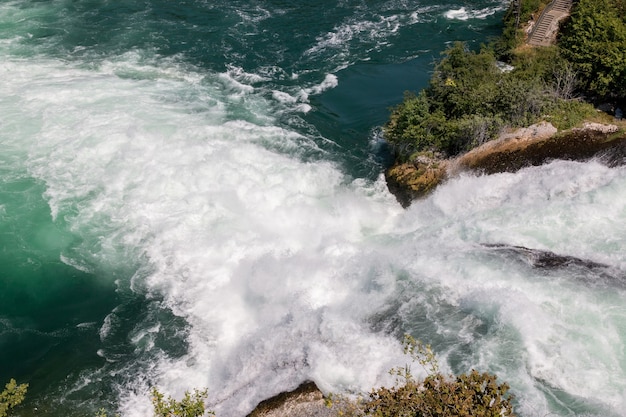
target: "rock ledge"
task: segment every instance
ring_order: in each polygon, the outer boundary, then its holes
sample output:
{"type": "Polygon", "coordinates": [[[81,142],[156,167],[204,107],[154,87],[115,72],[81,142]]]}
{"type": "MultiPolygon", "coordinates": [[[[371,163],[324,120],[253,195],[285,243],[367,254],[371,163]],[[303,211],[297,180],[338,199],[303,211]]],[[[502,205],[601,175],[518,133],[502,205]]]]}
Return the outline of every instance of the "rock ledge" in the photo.
{"type": "Polygon", "coordinates": [[[421,156],[410,162],[395,164],[385,172],[388,187],[403,207],[407,207],[414,200],[425,196],[434,190],[440,183],[465,171],[471,171],[487,174],[506,172],[514,172],[525,167],[541,165],[555,159],[572,160],[586,160],[597,157],[612,166],[624,164],[626,157],[626,133],[614,124],[585,123],[582,128],[576,128],[557,133],[557,129],[549,123],[544,122],[503,134],[495,140],[486,143],[456,158],[444,159],[435,157],[421,156]]]}
{"type": "Polygon", "coordinates": [[[281,393],[269,399],[263,401],[246,417],[330,417],[332,415],[332,409],[327,406],[323,394],[319,389],[314,382],[308,381],[303,383],[293,391],[281,393]]]}

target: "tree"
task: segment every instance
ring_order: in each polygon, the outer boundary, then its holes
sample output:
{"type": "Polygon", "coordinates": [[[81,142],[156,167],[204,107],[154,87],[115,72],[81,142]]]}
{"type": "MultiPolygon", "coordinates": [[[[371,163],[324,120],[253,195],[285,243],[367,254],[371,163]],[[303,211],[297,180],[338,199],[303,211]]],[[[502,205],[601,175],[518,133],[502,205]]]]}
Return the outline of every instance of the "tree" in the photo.
{"type": "Polygon", "coordinates": [[[6,417],[8,414],[8,412],[23,401],[27,392],[28,384],[19,384],[19,386],[13,378],[5,385],[5,389],[0,393],[0,417],[6,417]]]}
{"type": "Polygon", "coordinates": [[[626,46],[626,0],[580,0],[577,4],[559,42],[564,55],[574,65],[574,70],[578,73],[584,89],[587,93],[601,98],[612,97],[620,99],[626,98],[626,46]]]}
{"type": "Polygon", "coordinates": [[[467,49],[464,43],[458,42],[444,52],[444,58],[436,65],[434,73],[426,90],[426,94],[430,100],[434,109],[443,111],[447,118],[458,118],[472,114],[477,114],[490,117],[498,111],[494,108],[499,92],[497,81],[502,74],[496,65],[496,60],[491,50],[484,49],[479,52],[474,52],[467,49]]]}
{"type": "Polygon", "coordinates": [[[417,95],[406,93],[403,102],[394,108],[388,122],[385,127],[385,134],[386,140],[396,147],[396,151],[401,155],[409,156],[415,152],[434,149],[439,150],[447,149],[449,144],[446,133],[447,119],[441,110],[431,111],[431,103],[423,91],[417,95]]]}

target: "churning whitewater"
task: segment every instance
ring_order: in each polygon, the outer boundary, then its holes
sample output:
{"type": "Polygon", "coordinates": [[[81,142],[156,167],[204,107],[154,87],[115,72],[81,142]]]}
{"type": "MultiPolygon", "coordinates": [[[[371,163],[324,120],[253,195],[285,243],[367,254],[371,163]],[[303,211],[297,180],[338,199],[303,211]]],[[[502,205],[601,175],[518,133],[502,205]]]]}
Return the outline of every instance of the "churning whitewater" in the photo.
{"type": "Polygon", "coordinates": [[[465,175],[447,182],[428,198],[403,210],[388,192],[382,174],[386,151],[377,131],[404,90],[424,87],[434,60],[450,41],[463,40],[476,45],[497,34],[506,2],[489,0],[470,2],[343,1],[296,5],[275,1],[202,2],[132,1],[115,2],[14,0],[0,4],[0,279],[0,376],[31,383],[24,410],[53,416],[89,414],[102,407],[129,417],[150,415],[149,387],[177,396],[192,388],[208,387],[210,408],[220,417],[246,416],[259,401],[311,379],[326,392],[358,394],[392,381],[388,369],[406,364],[399,341],[406,332],[432,345],[446,372],[489,371],[510,384],[516,396],[516,411],[522,416],[562,415],[621,416],[626,408],[626,168],[610,168],[597,160],[584,163],[557,161],[515,173],[487,176],[465,175]],[[541,261],[558,254],[555,263],[541,261]]]}

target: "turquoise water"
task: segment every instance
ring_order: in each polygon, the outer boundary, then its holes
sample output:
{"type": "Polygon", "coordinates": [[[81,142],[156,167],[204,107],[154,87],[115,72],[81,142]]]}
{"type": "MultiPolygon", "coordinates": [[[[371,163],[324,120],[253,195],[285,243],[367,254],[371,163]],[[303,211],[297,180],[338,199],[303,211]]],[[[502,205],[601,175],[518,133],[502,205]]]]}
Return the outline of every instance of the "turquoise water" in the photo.
{"type": "Polygon", "coordinates": [[[622,415],[626,386],[625,322],[626,170],[600,164],[556,161],[543,167],[488,177],[465,175],[448,182],[430,197],[403,211],[387,190],[381,172],[389,158],[379,129],[404,92],[425,86],[434,61],[451,41],[463,40],[472,48],[498,34],[506,1],[445,2],[388,0],[299,3],[276,1],[15,1],[0,3],[0,380],[29,381],[29,397],[19,415],[84,416],[102,407],[125,416],[150,415],[149,386],[176,396],[193,387],[208,387],[210,406],[220,416],[244,416],[261,400],[312,378],[324,391],[358,394],[389,381],[388,368],[405,365],[399,342],[404,331],[433,344],[444,369],[459,373],[474,368],[494,372],[512,385],[520,415],[622,415]],[[521,246],[597,262],[542,268],[529,252],[484,245],[521,246]]]}

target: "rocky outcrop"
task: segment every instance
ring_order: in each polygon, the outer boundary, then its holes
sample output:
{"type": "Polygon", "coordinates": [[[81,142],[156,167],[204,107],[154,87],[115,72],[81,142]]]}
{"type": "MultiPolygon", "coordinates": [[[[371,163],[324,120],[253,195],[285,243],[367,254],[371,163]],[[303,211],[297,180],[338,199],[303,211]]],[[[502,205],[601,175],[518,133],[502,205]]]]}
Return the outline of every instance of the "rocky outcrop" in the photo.
{"type": "Polygon", "coordinates": [[[387,186],[403,207],[407,207],[414,200],[430,193],[443,181],[465,171],[471,171],[489,174],[504,172],[514,172],[524,167],[540,165],[555,159],[574,160],[585,160],[595,157],[601,157],[603,161],[610,165],[624,164],[626,157],[626,133],[616,125],[592,123],[587,123],[581,128],[577,128],[558,133],[552,125],[546,122],[504,134],[497,139],[486,143],[454,159],[429,158],[424,156],[407,163],[396,164],[386,171],[387,186]]]}
{"type": "Polygon", "coordinates": [[[329,417],[333,415],[333,410],[327,404],[322,393],[318,388],[314,382],[309,381],[302,384],[293,391],[281,393],[267,400],[262,401],[247,417],[329,417]]]}
{"type": "Polygon", "coordinates": [[[534,268],[541,269],[557,269],[571,267],[592,271],[593,270],[609,270],[610,266],[593,261],[565,255],[561,255],[548,251],[528,248],[523,246],[519,246],[503,244],[484,244],[483,246],[494,251],[511,254],[517,257],[534,268]]]}
{"type": "Polygon", "coordinates": [[[445,180],[448,175],[448,161],[440,158],[422,157],[407,163],[396,164],[386,171],[387,186],[390,191],[397,199],[404,208],[408,207],[413,200],[423,197],[435,189],[435,187],[445,180]]]}

